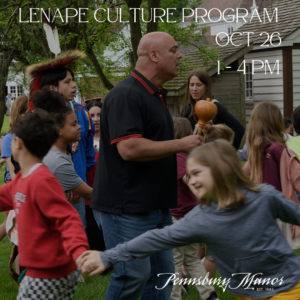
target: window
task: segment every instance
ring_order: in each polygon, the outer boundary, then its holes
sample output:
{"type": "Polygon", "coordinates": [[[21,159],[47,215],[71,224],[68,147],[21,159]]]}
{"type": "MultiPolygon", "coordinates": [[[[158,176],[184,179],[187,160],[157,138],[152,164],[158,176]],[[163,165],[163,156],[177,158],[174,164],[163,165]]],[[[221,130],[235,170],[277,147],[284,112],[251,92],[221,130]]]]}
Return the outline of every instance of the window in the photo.
{"type": "Polygon", "coordinates": [[[233,32],[233,27],[228,27],[228,34],[234,33],[233,32]]]}
{"type": "Polygon", "coordinates": [[[18,96],[22,95],[23,93],[23,85],[18,85],[17,89],[18,91],[18,96]]]}
{"type": "Polygon", "coordinates": [[[13,101],[16,97],[16,86],[10,86],[10,91],[12,99],[13,101]]]}
{"type": "Polygon", "coordinates": [[[11,94],[15,94],[16,92],[16,87],[15,86],[11,86],[10,88],[10,92],[11,94]]]}
{"type": "Polygon", "coordinates": [[[253,85],[252,64],[246,64],[245,84],[246,99],[252,99],[253,97],[253,85]]]}

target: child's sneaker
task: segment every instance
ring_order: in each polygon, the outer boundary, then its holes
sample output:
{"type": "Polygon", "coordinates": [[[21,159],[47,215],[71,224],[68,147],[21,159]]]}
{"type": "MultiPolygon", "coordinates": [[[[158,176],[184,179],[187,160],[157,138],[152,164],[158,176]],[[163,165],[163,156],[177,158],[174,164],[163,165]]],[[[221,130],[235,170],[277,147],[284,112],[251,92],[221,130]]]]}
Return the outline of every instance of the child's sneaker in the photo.
{"type": "MultiPolygon", "coordinates": [[[[187,294],[189,291],[189,287],[187,283],[186,283],[182,285],[182,290],[183,294],[187,294]]],[[[187,274],[183,272],[182,273],[182,277],[183,279],[187,278],[187,274]]]]}
{"type": "Polygon", "coordinates": [[[212,292],[208,298],[205,300],[220,300],[217,295],[216,292],[212,292]]]}

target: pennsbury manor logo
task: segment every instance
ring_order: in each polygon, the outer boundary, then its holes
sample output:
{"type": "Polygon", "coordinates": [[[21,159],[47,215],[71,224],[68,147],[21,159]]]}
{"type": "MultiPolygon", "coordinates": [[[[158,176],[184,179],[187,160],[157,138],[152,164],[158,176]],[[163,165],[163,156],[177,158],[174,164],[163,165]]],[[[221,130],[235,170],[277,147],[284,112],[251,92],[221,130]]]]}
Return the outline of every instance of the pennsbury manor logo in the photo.
{"type": "Polygon", "coordinates": [[[257,278],[263,275],[263,273],[258,273],[254,274],[250,273],[233,273],[231,277],[239,275],[239,276],[243,275],[244,276],[240,281],[238,285],[234,287],[230,286],[231,278],[226,278],[222,279],[221,277],[212,279],[209,279],[209,273],[206,274],[205,277],[193,278],[187,279],[189,278],[179,278],[179,273],[161,273],[156,275],[159,276],[164,275],[170,275],[164,286],[160,287],[154,287],[158,290],[164,289],[172,280],[174,285],[215,285],[221,288],[224,293],[228,286],[230,289],[234,289],[243,288],[247,290],[270,291],[274,290],[272,286],[277,285],[282,285],[284,281],[284,278],[257,278]]]}
{"type": "Polygon", "coordinates": [[[23,194],[19,192],[18,191],[15,195],[15,202],[19,201],[23,203],[25,203],[26,195],[23,194]]]}

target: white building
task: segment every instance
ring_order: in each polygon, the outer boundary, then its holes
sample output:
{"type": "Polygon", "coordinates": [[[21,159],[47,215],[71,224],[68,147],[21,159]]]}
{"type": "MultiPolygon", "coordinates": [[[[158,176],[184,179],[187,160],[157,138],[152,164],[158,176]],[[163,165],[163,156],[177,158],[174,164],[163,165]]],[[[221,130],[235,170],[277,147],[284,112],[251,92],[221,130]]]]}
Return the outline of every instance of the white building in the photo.
{"type": "Polygon", "coordinates": [[[8,79],[6,83],[6,94],[11,93],[13,100],[19,96],[24,94],[28,96],[28,92],[26,88],[26,85],[24,85],[24,74],[20,73],[15,75],[16,74],[12,74],[12,72],[9,72],[8,77],[8,79]]]}
{"type": "MultiPolygon", "coordinates": [[[[233,42],[240,47],[233,46],[230,42],[225,48],[217,45],[213,46],[219,50],[219,60],[223,61],[228,67],[218,75],[217,61],[211,61],[209,67],[204,67],[201,57],[194,51],[188,54],[197,68],[205,68],[211,77],[213,84],[213,89],[219,100],[239,119],[248,124],[251,112],[256,105],[264,101],[271,101],[277,105],[281,110],[283,116],[290,118],[294,109],[300,105],[300,29],[299,16],[296,12],[300,11],[300,0],[291,0],[287,1],[279,1],[276,5],[278,12],[278,22],[261,22],[257,19],[254,21],[244,24],[239,30],[241,32],[254,32],[249,41],[249,47],[247,39],[244,36],[234,35],[233,42]],[[272,41],[273,45],[269,42],[273,34],[272,41]],[[267,34],[260,34],[265,31],[267,34]],[[246,74],[244,74],[244,65],[246,74]]],[[[182,107],[186,104],[183,97],[185,90],[187,78],[192,70],[185,70],[182,75],[175,78],[167,84],[169,101],[173,101],[174,105],[182,107]]],[[[275,6],[268,9],[270,14],[274,10],[275,6]]]]}

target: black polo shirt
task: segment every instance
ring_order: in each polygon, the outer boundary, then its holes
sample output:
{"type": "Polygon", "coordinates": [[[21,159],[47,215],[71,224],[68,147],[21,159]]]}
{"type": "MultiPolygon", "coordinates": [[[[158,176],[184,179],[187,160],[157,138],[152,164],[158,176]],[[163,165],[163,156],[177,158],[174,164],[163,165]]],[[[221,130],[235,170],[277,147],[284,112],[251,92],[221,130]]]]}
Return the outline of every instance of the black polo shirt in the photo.
{"type": "Polygon", "coordinates": [[[166,208],[173,208],[177,206],[177,168],[176,155],[172,155],[165,158],[147,162],[124,161],[117,150],[116,142],[132,138],[144,138],[154,141],[165,141],[174,139],[174,127],[172,117],[166,105],[167,90],[156,87],[148,80],[135,70],[129,76],[114,87],[107,95],[101,110],[100,127],[101,132],[100,139],[100,150],[91,203],[91,207],[99,211],[116,214],[129,213],[148,213],[155,209],[166,208]]]}

